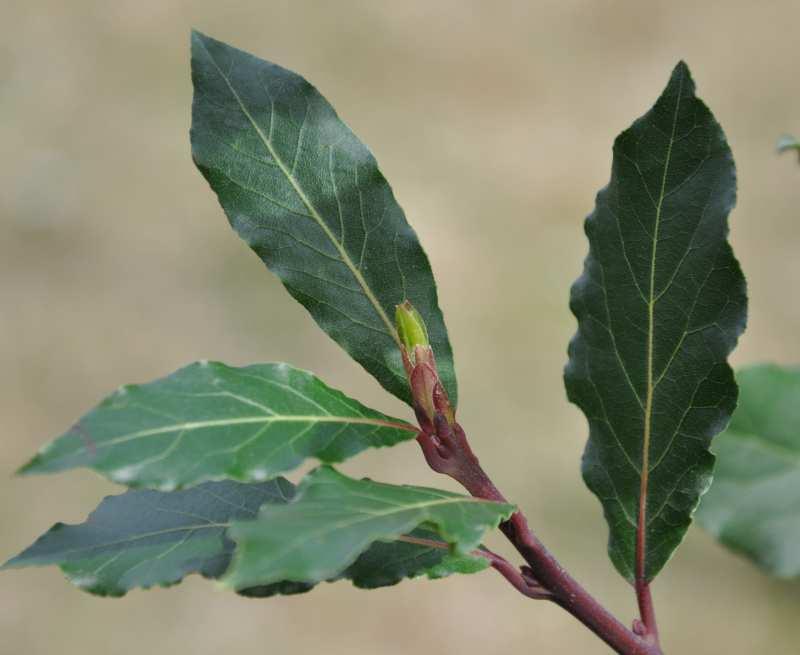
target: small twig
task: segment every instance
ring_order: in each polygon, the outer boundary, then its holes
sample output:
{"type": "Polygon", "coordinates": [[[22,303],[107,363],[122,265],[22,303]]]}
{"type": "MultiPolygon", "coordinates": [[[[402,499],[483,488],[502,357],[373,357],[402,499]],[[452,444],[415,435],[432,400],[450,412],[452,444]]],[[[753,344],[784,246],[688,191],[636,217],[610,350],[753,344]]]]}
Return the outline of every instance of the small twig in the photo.
{"type": "MultiPolygon", "coordinates": [[[[521,593],[528,597],[536,599],[552,599],[552,595],[537,582],[531,573],[526,571],[527,567],[520,570],[503,557],[485,548],[480,548],[472,551],[472,556],[481,557],[487,559],[492,567],[496,570],[521,593]]],[[[446,542],[408,535],[403,535],[396,540],[426,547],[449,550],[451,546],[446,542]]]]}
{"type": "Polygon", "coordinates": [[[512,584],[520,593],[530,598],[538,600],[553,600],[553,595],[547,590],[539,584],[528,567],[524,567],[520,569],[516,567],[504,558],[490,551],[483,550],[475,552],[490,560],[492,567],[505,577],[508,582],[512,584]]]}
{"type": "MultiPolygon", "coordinates": [[[[629,629],[618,620],[574,580],[531,531],[523,514],[518,511],[499,527],[528,564],[528,577],[550,594],[548,598],[569,612],[617,652],[623,655],[662,655],[659,645],[652,640],[629,629]]],[[[437,413],[433,419],[434,430],[420,432],[417,438],[427,462],[433,470],[448,475],[463,485],[473,496],[499,502],[507,501],[483,470],[470,447],[463,429],[456,422],[450,423],[443,414],[437,413]]]]}

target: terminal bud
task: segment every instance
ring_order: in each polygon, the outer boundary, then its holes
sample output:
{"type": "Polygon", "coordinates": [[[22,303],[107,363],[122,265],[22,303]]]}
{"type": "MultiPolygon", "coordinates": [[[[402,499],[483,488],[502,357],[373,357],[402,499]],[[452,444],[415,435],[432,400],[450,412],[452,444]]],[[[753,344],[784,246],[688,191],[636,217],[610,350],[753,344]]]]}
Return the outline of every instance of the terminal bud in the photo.
{"type": "Polygon", "coordinates": [[[402,304],[397,305],[395,315],[396,327],[400,341],[408,354],[413,353],[417,346],[429,347],[430,345],[426,326],[420,314],[407,299],[402,304]]]}
{"type": "Polygon", "coordinates": [[[407,299],[396,308],[395,318],[401,353],[412,394],[414,410],[423,432],[430,433],[435,432],[435,422],[437,415],[442,416],[451,426],[456,420],[446,392],[440,381],[433,351],[430,345],[427,329],[421,315],[407,299]]]}

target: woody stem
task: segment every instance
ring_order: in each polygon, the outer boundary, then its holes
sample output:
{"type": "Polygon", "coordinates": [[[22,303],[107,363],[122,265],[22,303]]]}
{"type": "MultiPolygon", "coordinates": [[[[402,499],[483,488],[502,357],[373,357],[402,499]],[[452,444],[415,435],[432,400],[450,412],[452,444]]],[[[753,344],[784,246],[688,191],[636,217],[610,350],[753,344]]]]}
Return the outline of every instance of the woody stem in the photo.
{"type": "MultiPolygon", "coordinates": [[[[625,655],[662,655],[660,647],[627,628],[584,589],[563,567],[532,532],[523,514],[517,510],[509,520],[500,524],[501,530],[528,564],[530,576],[545,590],[551,594],[548,598],[570,613],[618,653],[625,655]]],[[[463,431],[457,423],[450,424],[440,413],[434,420],[435,428],[433,432],[420,432],[417,439],[427,462],[433,470],[448,475],[459,482],[475,497],[500,502],[507,501],[485,472],[470,447],[463,431]]]]}

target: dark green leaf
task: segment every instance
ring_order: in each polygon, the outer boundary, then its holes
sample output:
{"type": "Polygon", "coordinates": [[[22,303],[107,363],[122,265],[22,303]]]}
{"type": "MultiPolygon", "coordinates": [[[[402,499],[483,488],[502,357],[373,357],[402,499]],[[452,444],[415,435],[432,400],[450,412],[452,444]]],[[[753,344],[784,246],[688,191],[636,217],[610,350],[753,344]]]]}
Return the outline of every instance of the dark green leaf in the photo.
{"type": "Polygon", "coordinates": [[[715,440],[713,451],[717,458],[713,484],[703,499],[697,514],[699,523],[727,546],[749,557],[771,574],[782,577],[800,576],[800,369],[761,364],[736,373],[740,389],[739,405],[726,431],[715,440]]]}
{"type": "Polygon", "coordinates": [[[105,498],[84,524],[75,525],[56,524],[30,547],[5,564],[3,569],[58,563],[72,583],[92,593],[107,596],[119,596],[136,587],[169,586],[179,582],[191,572],[215,579],[227,569],[234,546],[224,535],[231,520],[253,518],[263,503],[285,503],[294,493],[293,485],[281,478],[269,482],[249,485],[228,481],[206,483],[187,490],[166,493],[149,490],[137,490],[105,498]]]}
{"type": "MultiPolygon", "coordinates": [[[[479,544],[484,533],[510,516],[514,507],[427,488],[381,484],[367,480],[350,479],[328,467],[322,467],[308,475],[300,485],[294,502],[286,506],[266,505],[255,521],[235,522],[228,533],[238,546],[233,562],[223,579],[226,586],[238,589],[285,580],[311,582],[335,578],[343,571],[364,586],[372,586],[374,564],[352,565],[376,541],[396,541],[419,527],[435,532],[440,540],[449,544],[462,563],[479,544]]],[[[458,564],[449,560],[446,573],[458,564]]],[[[370,558],[378,562],[381,556],[370,558]]]]}
{"type": "MultiPolygon", "coordinates": [[[[133,490],[118,496],[107,497],[82,525],[57,524],[30,547],[4,565],[4,569],[53,564],[58,564],[72,583],[92,593],[107,596],[119,596],[136,587],[167,586],[178,583],[189,573],[199,573],[208,578],[218,578],[228,567],[235,546],[224,534],[232,520],[253,519],[263,504],[280,505],[289,501],[295,494],[295,487],[282,477],[265,483],[207,482],[187,490],[168,492],[133,490]]],[[[418,529],[393,541],[373,543],[338,579],[350,579],[357,587],[372,588],[394,584],[404,578],[422,575],[435,578],[455,573],[472,573],[488,567],[488,559],[452,555],[434,532],[418,529]]],[[[312,589],[315,583],[279,581],[269,585],[242,589],[241,594],[254,597],[301,593],[312,589]]]]}
{"type": "Polygon", "coordinates": [[[325,462],[340,462],[369,447],[389,446],[415,437],[417,431],[408,424],[367,408],[328,386],[309,373],[283,364],[264,364],[235,368],[210,361],[191,365],[151,384],[124,386],[79,420],[71,430],[46,446],[22,469],[22,473],[47,473],[86,465],[115,481],[131,486],[148,486],[169,490],[210,479],[231,478],[243,481],[263,481],[301,465],[308,457],[325,462]]]}
{"type": "Polygon", "coordinates": [[[192,39],[192,76],[195,90],[191,133],[193,158],[218,197],[233,227],[284,284],[289,292],[306,307],[318,324],[389,391],[407,402],[411,400],[392,317],[396,305],[408,298],[424,317],[437,359],[441,378],[454,406],[457,393],[452,354],[429,262],[371,153],[341,121],[329,103],[303,77],[196,32],[192,39]]]}
{"type": "Polygon", "coordinates": [[[381,587],[395,584],[405,578],[411,578],[423,575],[431,579],[442,578],[454,573],[468,574],[482,571],[490,565],[487,558],[453,552],[437,532],[424,529],[416,529],[407,534],[398,536],[390,541],[375,541],[341,575],[333,579],[349,579],[358,587],[368,589],[381,587]]]}
{"type": "Polygon", "coordinates": [[[585,221],[590,247],[583,274],[572,287],[571,308],[578,320],[578,330],[570,345],[565,377],[568,397],[584,411],[591,429],[582,465],[585,482],[601,501],[610,527],[609,554],[617,569],[627,578],[653,579],[685,535],[699,498],[709,483],[713,461],[708,449],[712,437],[725,427],[736,404],[737,389],[727,359],[746,323],[745,281],[727,240],[729,213],[735,202],[735,168],[722,130],[705,104],[694,95],[694,83],[685,64],[680,62],[656,105],[615,140],[610,184],[598,194],[594,212],[585,221]],[[637,568],[635,549],[639,521],[643,529],[642,558],[637,568]]]}

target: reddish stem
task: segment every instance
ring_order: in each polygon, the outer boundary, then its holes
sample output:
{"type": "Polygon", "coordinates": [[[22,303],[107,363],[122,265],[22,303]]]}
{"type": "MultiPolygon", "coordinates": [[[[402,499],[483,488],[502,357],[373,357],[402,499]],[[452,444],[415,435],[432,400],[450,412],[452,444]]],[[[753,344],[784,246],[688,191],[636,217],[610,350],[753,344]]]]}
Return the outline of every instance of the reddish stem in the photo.
{"type": "MultiPolygon", "coordinates": [[[[486,558],[492,567],[496,570],[523,595],[536,599],[551,599],[551,594],[540,586],[536,581],[531,579],[501,556],[485,548],[480,548],[472,551],[473,556],[486,558]]],[[[450,545],[446,542],[407,535],[397,537],[398,541],[414,544],[431,548],[436,548],[449,551],[450,545]]]]}
{"type": "MultiPolygon", "coordinates": [[[[625,655],[662,655],[658,643],[629,629],[619,621],[574,580],[531,531],[524,516],[516,511],[507,522],[501,523],[500,528],[530,567],[523,572],[550,594],[549,598],[574,616],[618,653],[625,655]]],[[[435,433],[420,432],[417,438],[427,462],[433,470],[450,476],[463,485],[473,496],[500,502],[507,501],[483,470],[468,443],[465,435],[458,423],[451,424],[439,413],[434,419],[435,433]]]]}
{"type": "Polygon", "coordinates": [[[489,551],[484,550],[475,553],[488,558],[492,567],[505,577],[507,581],[515,587],[519,592],[528,597],[539,600],[553,600],[553,596],[550,592],[540,585],[538,581],[526,570],[520,570],[504,558],[489,551]]]}
{"type": "Polygon", "coordinates": [[[650,642],[658,644],[659,638],[652,596],[646,574],[646,502],[647,480],[646,474],[643,473],[638,512],[635,551],[635,590],[640,614],[641,624],[641,635],[650,642]]]}
{"type": "Polygon", "coordinates": [[[659,644],[659,637],[654,608],[649,583],[645,580],[637,579],[635,585],[636,595],[640,613],[642,629],[641,633],[644,638],[652,643],[659,644]]]}

